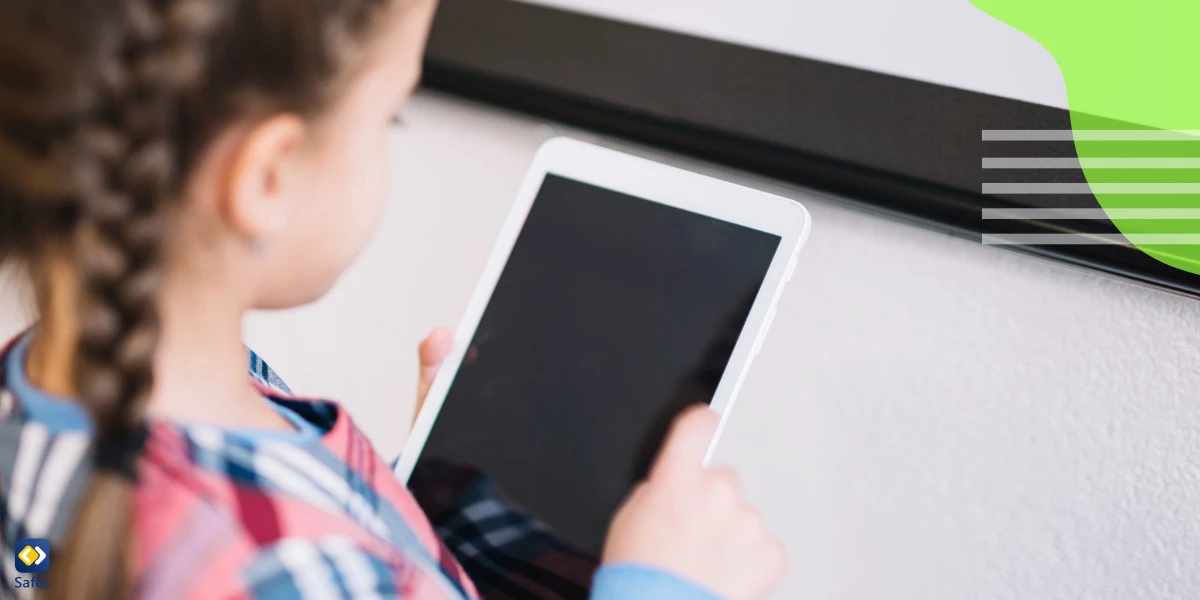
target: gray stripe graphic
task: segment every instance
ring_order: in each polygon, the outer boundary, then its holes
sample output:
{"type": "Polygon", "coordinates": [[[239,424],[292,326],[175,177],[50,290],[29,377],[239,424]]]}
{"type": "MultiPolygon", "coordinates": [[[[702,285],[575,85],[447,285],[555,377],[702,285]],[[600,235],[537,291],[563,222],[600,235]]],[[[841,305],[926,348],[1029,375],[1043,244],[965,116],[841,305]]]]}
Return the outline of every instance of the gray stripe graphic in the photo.
{"type": "Polygon", "coordinates": [[[1200,130],[1162,130],[1146,129],[1143,130],[982,130],[982,141],[1187,141],[1200,141],[1200,130]]]}
{"type": "Polygon", "coordinates": [[[1160,194],[1200,194],[1200,184],[1196,183],[1099,183],[1090,185],[1086,183],[982,183],[983,194],[1010,194],[1014,195],[1039,194],[1118,194],[1122,195],[1139,194],[1155,195],[1160,194]]]}
{"type": "Polygon", "coordinates": [[[1133,244],[1144,245],[1200,245],[1200,234],[1171,233],[1161,234],[1131,234],[1127,236],[1120,234],[982,234],[982,243],[986,245],[1101,245],[1108,244],[1129,245],[1133,244]]]}
{"type": "Polygon", "coordinates": [[[1087,220],[1128,219],[1147,220],[1200,220],[1200,208],[1118,208],[1114,209],[1090,208],[1075,209],[1065,208],[984,208],[982,212],[982,219],[989,220],[1023,219],[1054,220],[1058,219],[1087,220]]]}
{"type": "Polygon", "coordinates": [[[982,161],[982,168],[987,169],[1078,169],[1082,167],[1092,169],[1200,169],[1200,158],[1163,157],[1147,158],[1087,158],[1079,159],[1072,157],[1021,158],[1017,157],[984,157],[982,161]]]}

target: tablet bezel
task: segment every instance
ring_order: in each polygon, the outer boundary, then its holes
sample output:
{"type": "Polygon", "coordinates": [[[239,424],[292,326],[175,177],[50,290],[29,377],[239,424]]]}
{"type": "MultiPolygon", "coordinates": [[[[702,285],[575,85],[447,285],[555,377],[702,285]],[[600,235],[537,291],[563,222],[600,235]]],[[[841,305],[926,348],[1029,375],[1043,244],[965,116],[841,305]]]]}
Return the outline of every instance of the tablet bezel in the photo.
{"type": "Polygon", "coordinates": [[[562,136],[547,141],[539,148],[457,329],[453,345],[430,388],[394,472],[405,484],[416,464],[527,217],[548,173],[778,235],[781,239],[711,403],[711,408],[720,414],[720,423],[704,459],[707,464],[721,435],[745,377],[773,319],[779,297],[796,264],[797,256],[808,236],[812,221],[806,209],[798,202],[736,184],[562,136]]]}

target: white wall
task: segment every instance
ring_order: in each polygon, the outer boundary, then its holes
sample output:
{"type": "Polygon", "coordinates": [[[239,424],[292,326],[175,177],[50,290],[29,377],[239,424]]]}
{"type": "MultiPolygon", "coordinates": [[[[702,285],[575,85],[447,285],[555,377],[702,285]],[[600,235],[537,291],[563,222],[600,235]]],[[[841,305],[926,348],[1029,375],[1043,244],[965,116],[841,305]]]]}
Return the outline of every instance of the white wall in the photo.
{"type": "MultiPolygon", "coordinates": [[[[748,491],[792,551],[792,570],[777,599],[948,600],[982,599],[1195,600],[1200,593],[1200,303],[872,216],[785,187],[764,186],[803,199],[815,218],[812,236],[745,387],[718,457],[742,468],[748,491]]],[[[550,132],[535,121],[429,94],[416,97],[395,140],[397,195],[372,249],[330,296],[310,308],[249,318],[249,339],[300,391],[342,398],[384,453],[396,452],[404,440],[415,383],[415,343],[434,324],[456,324],[533,152],[550,132]]]]}

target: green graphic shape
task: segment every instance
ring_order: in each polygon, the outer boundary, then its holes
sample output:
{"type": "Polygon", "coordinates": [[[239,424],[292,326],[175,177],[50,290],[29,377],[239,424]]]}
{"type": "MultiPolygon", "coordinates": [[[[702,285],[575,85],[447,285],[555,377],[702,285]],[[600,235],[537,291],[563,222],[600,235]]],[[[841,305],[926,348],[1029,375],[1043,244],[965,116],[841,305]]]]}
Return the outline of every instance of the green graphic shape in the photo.
{"type": "Polygon", "coordinates": [[[1065,81],[1075,147],[1090,189],[1111,221],[1135,246],[1163,263],[1193,273],[1200,273],[1200,0],[970,0],[976,7],[1038,41],[1057,61],[1065,81]]]}

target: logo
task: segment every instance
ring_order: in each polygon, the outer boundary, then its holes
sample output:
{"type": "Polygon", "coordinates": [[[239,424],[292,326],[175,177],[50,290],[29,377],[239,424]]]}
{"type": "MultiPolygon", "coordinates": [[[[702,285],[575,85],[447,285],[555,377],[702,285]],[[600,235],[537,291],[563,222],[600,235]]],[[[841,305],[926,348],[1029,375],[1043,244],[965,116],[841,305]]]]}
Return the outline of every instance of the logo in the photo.
{"type": "Polygon", "coordinates": [[[34,538],[24,538],[18,540],[16,545],[15,568],[19,573],[45,573],[50,567],[50,545],[46,539],[34,538]]]}

